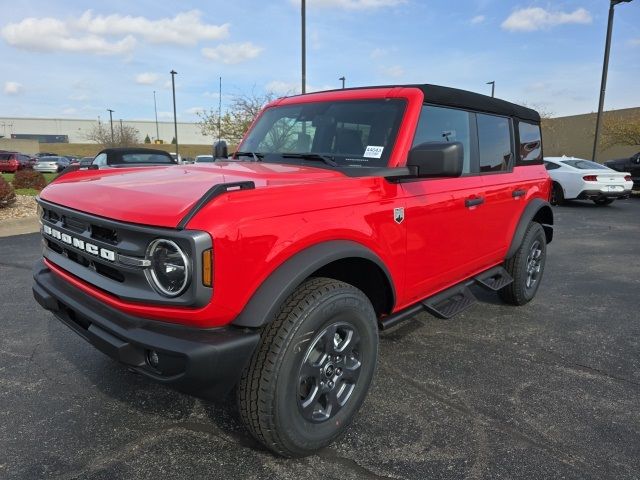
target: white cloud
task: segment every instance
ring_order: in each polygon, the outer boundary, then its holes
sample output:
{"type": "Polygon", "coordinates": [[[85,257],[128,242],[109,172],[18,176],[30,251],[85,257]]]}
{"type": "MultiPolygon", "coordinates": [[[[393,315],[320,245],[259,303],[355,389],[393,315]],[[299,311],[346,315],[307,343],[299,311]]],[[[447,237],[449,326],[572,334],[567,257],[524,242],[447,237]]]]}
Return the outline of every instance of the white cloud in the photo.
{"type": "Polygon", "coordinates": [[[592,20],[591,14],[585,8],[579,8],[570,13],[558,11],[551,12],[540,7],[531,7],[516,10],[501,24],[502,28],[511,31],[522,31],[529,32],[553,27],[564,24],[589,24],[592,20]]]}
{"type": "Polygon", "coordinates": [[[640,38],[637,38],[629,40],[629,44],[632,46],[640,46],[640,38]]]}
{"type": "Polygon", "coordinates": [[[74,93],[76,94],[72,94],[68,97],[70,100],[77,101],[84,101],[88,100],[88,95],[84,93],[74,93]]]}
{"type": "Polygon", "coordinates": [[[471,24],[478,24],[483,23],[486,19],[487,18],[483,15],[476,15],[478,16],[474,16],[470,21],[471,24]]]}
{"type": "Polygon", "coordinates": [[[382,70],[383,74],[390,77],[397,78],[403,77],[405,73],[404,69],[401,66],[397,65],[392,65],[394,66],[387,67],[383,67],[382,70]]]}
{"type": "Polygon", "coordinates": [[[23,85],[19,83],[14,81],[5,81],[3,90],[6,95],[16,95],[22,93],[23,89],[23,85]]]}
{"type": "Polygon", "coordinates": [[[250,42],[244,42],[246,43],[226,44],[221,44],[215,47],[202,48],[202,53],[205,58],[215,61],[219,61],[225,64],[236,64],[257,57],[263,50],[263,48],[250,42]]]}
{"type": "Polygon", "coordinates": [[[163,43],[184,46],[192,46],[203,40],[219,40],[227,37],[229,33],[229,24],[215,25],[202,23],[202,13],[196,10],[179,13],[173,17],[154,20],[143,17],[124,16],[119,14],[107,15],[94,15],[91,10],[87,10],[78,18],[61,19],[52,17],[26,18],[19,22],[7,24],[0,31],[0,35],[9,45],[30,51],[49,52],[61,51],[75,53],[86,53],[100,55],[123,55],[130,54],[139,40],[155,43],[163,43]]]}
{"type": "MultiPolygon", "coordinates": [[[[406,0],[308,0],[307,5],[314,7],[341,8],[347,10],[371,10],[386,7],[392,7],[404,4],[408,1],[406,0]]],[[[300,6],[300,0],[290,0],[293,5],[300,6]]]]}
{"type": "MultiPolygon", "coordinates": [[[[285,96],[298,95],[301,91],[301,82],[287,82],[279,80],[273,80],[265,85],[265,90],[273,93],[277,95],[285,96]]],[[[320,86],[307,84],[306,89],[307,93],[336,89],[339,88],[339,84],[333,85],[324,85],[320,86]]]]}
{"type": "Polygon", "coordinates": [[[130,35],[143,38],[152,43],[168,43],[180,45],[195,45],[202,40],[219,40],[227,37],[229,33],[229,24],[215,25],[202,23],[202,12],[195,10],[178,13],[172,18],[164,18],[153,20],[143,17],[124,16],[118,14],[106,15],[94,15],[91,10],[87,10],[78,20],[71,22],[78,28],[93,34],[109,36],[130,35]]]}
{"type": "Polygon", "coordinates": [[[70,107],[71,108],[66,108],[62,110],[62,114],[67,115],[72,115],[77,113],[77,109],[70,107]]]}
{"type": "Polygon", "coordinates": [[[383,48],[375,48],[375,49],[371,51],[370,56],[371,59],[378,59],[383,57],[387,55],[388,54],[388,50],[383,48]]]}
{"type": "Polygon", "coordinates": [[[144,72],[137,75],[136,74],[135,80],[137,84],[144,85],[152,85],[156,83],[158,79],[158,75],[155,73],[148,72],[144,72]]]}

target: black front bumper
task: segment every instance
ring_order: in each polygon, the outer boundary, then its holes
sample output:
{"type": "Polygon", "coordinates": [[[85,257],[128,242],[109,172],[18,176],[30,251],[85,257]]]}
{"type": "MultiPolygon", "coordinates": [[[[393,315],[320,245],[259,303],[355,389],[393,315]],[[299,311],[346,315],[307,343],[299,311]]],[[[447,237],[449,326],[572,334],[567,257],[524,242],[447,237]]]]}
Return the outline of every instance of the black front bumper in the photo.
{"type": "Polygon", "coordinates": [[[95,299],[58,277],[40,260],[34,268],[33,295],[40,305],[53,313],[56,317],[105,354],[156,381],[170,385],[182,391],[207,398],[219,398],[227,394],[238,381],[260,338],[256,331],[231,327],[207,329],[190,328],[132,316],[115,309],[95,299]],[[154,366],[152,360],[158,358],[154,366]]]}
{"type": "Polygon", "coordinates": [[[619,199],[623,199],[628,198],[631,194],[631,190],[626,190],[615,192],[603,192],[599,190],[583,190],[576,198],[581,200],[585,200],[587,199],[592,200],[602,198],[619,199]]]}

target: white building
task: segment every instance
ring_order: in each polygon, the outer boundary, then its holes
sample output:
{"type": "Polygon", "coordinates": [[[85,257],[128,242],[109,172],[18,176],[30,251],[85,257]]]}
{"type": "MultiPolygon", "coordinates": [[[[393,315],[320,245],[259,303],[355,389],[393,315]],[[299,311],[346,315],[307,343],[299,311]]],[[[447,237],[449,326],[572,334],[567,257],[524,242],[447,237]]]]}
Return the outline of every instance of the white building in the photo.
{"type": "MultiPolygon", "coordinates": [[[[68,136],[68,143],[94,143],[86,138],[88,132],[97,124],[98,120],[82,119],[29,118],[18,118],[0,117],[0,137],[10,138],[14,135],[45,135],[68,136]]],[[[213,144],[213,139],[202,135],[199,126],[194,123],[177,122],[179,144],[213,144]]],[[[122,120],[123,125],[134,127],[139,131],[141,143],[148,134],[152,142],[156,139],[156,121],[136,121],[122,120]]],[[[170,143],[174,136],[174,122],[158,122],[158,128],[159,138],[166,143],[170,143]]],[[[114,130],[120,126],[120,119],[113,119],[114,130]]],[[[101,119],[104,126],[109,127],[109,119],[101,119]]]]}

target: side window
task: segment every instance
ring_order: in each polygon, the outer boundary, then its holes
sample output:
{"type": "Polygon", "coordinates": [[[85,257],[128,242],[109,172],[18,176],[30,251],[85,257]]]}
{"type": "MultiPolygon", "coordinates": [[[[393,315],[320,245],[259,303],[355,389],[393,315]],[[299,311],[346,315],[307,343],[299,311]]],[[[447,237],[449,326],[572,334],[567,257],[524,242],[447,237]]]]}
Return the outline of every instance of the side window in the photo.
{"type": "Polygon", "coordinates": [[[425,105],[422,109],[413,144],[414,146],[427,142],[461,142],[463,146],[464,157],[463,174],[469,174],[471,170],[470,116],[469,112],[450,108],[425,105]]]}
{"type": "Polygon", "coordinates": [[[546,170],[552,170],[559,169],[560,167],[559,165],[549,162],[544,162],[544,167],[545,165],[546,170]]]}
{"type": "Polygon", "coordinates": [[[538,125],[532,124],[526,122],[520,121],[518,125],[520,143],[519,148],[519,153],[518,164],[524,165],[531,164],[540,164],[542,160],[541,135],[540,128],[538,125]]]}
{"type": "Polygon", "coordinates": [[[512,157],[510,123],[508,118],[478,113],[477,119],[480,173],[488,173],[503,172],[509,170],[512,157]]]}
{"type": "Polygon", "coordinates": [[[107,155],[106,153],[102,153],[95,157],[95,158],[92,163],[94,165],[103,166],[107,165],[107,155]]]}

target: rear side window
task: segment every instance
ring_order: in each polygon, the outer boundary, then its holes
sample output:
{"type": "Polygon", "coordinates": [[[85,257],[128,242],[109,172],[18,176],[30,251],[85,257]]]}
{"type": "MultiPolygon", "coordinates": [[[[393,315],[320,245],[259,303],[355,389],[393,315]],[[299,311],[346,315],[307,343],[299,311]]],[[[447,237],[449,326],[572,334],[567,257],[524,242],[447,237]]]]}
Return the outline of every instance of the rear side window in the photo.
{"type": "Polygon", "coordinates": [[[463,174],[467,174],[471,172],[471,154],[470,113],[466,111],[450,108],[425,105],[422,109],[413,144],[415,146],[427,142],[461,142],[463,146],[464,157],[463,174]]]}
{"type": "Polygon", "coordinates": [[[560,167],[559,165],[549,162],[544,162],[544,167],[545,165],[546,170],[552,170],[559,169],[560,167]]]}
{"type": "Polygon", "coordinates": [[[510,168],[512,155],[510,123],[508,118],[484,114],[477,114],[477,119],[480,173],[492,173],[508,171],[510,168]]]}
{"type": "Polygon", "coordinates": [[[518,164],[523,165],[540,164],[542,161],[542,155],[541,134],[539,125],[531,124],[526,122],[520,121],[518,125],[519,135],[519,153],[518,164]]]}

